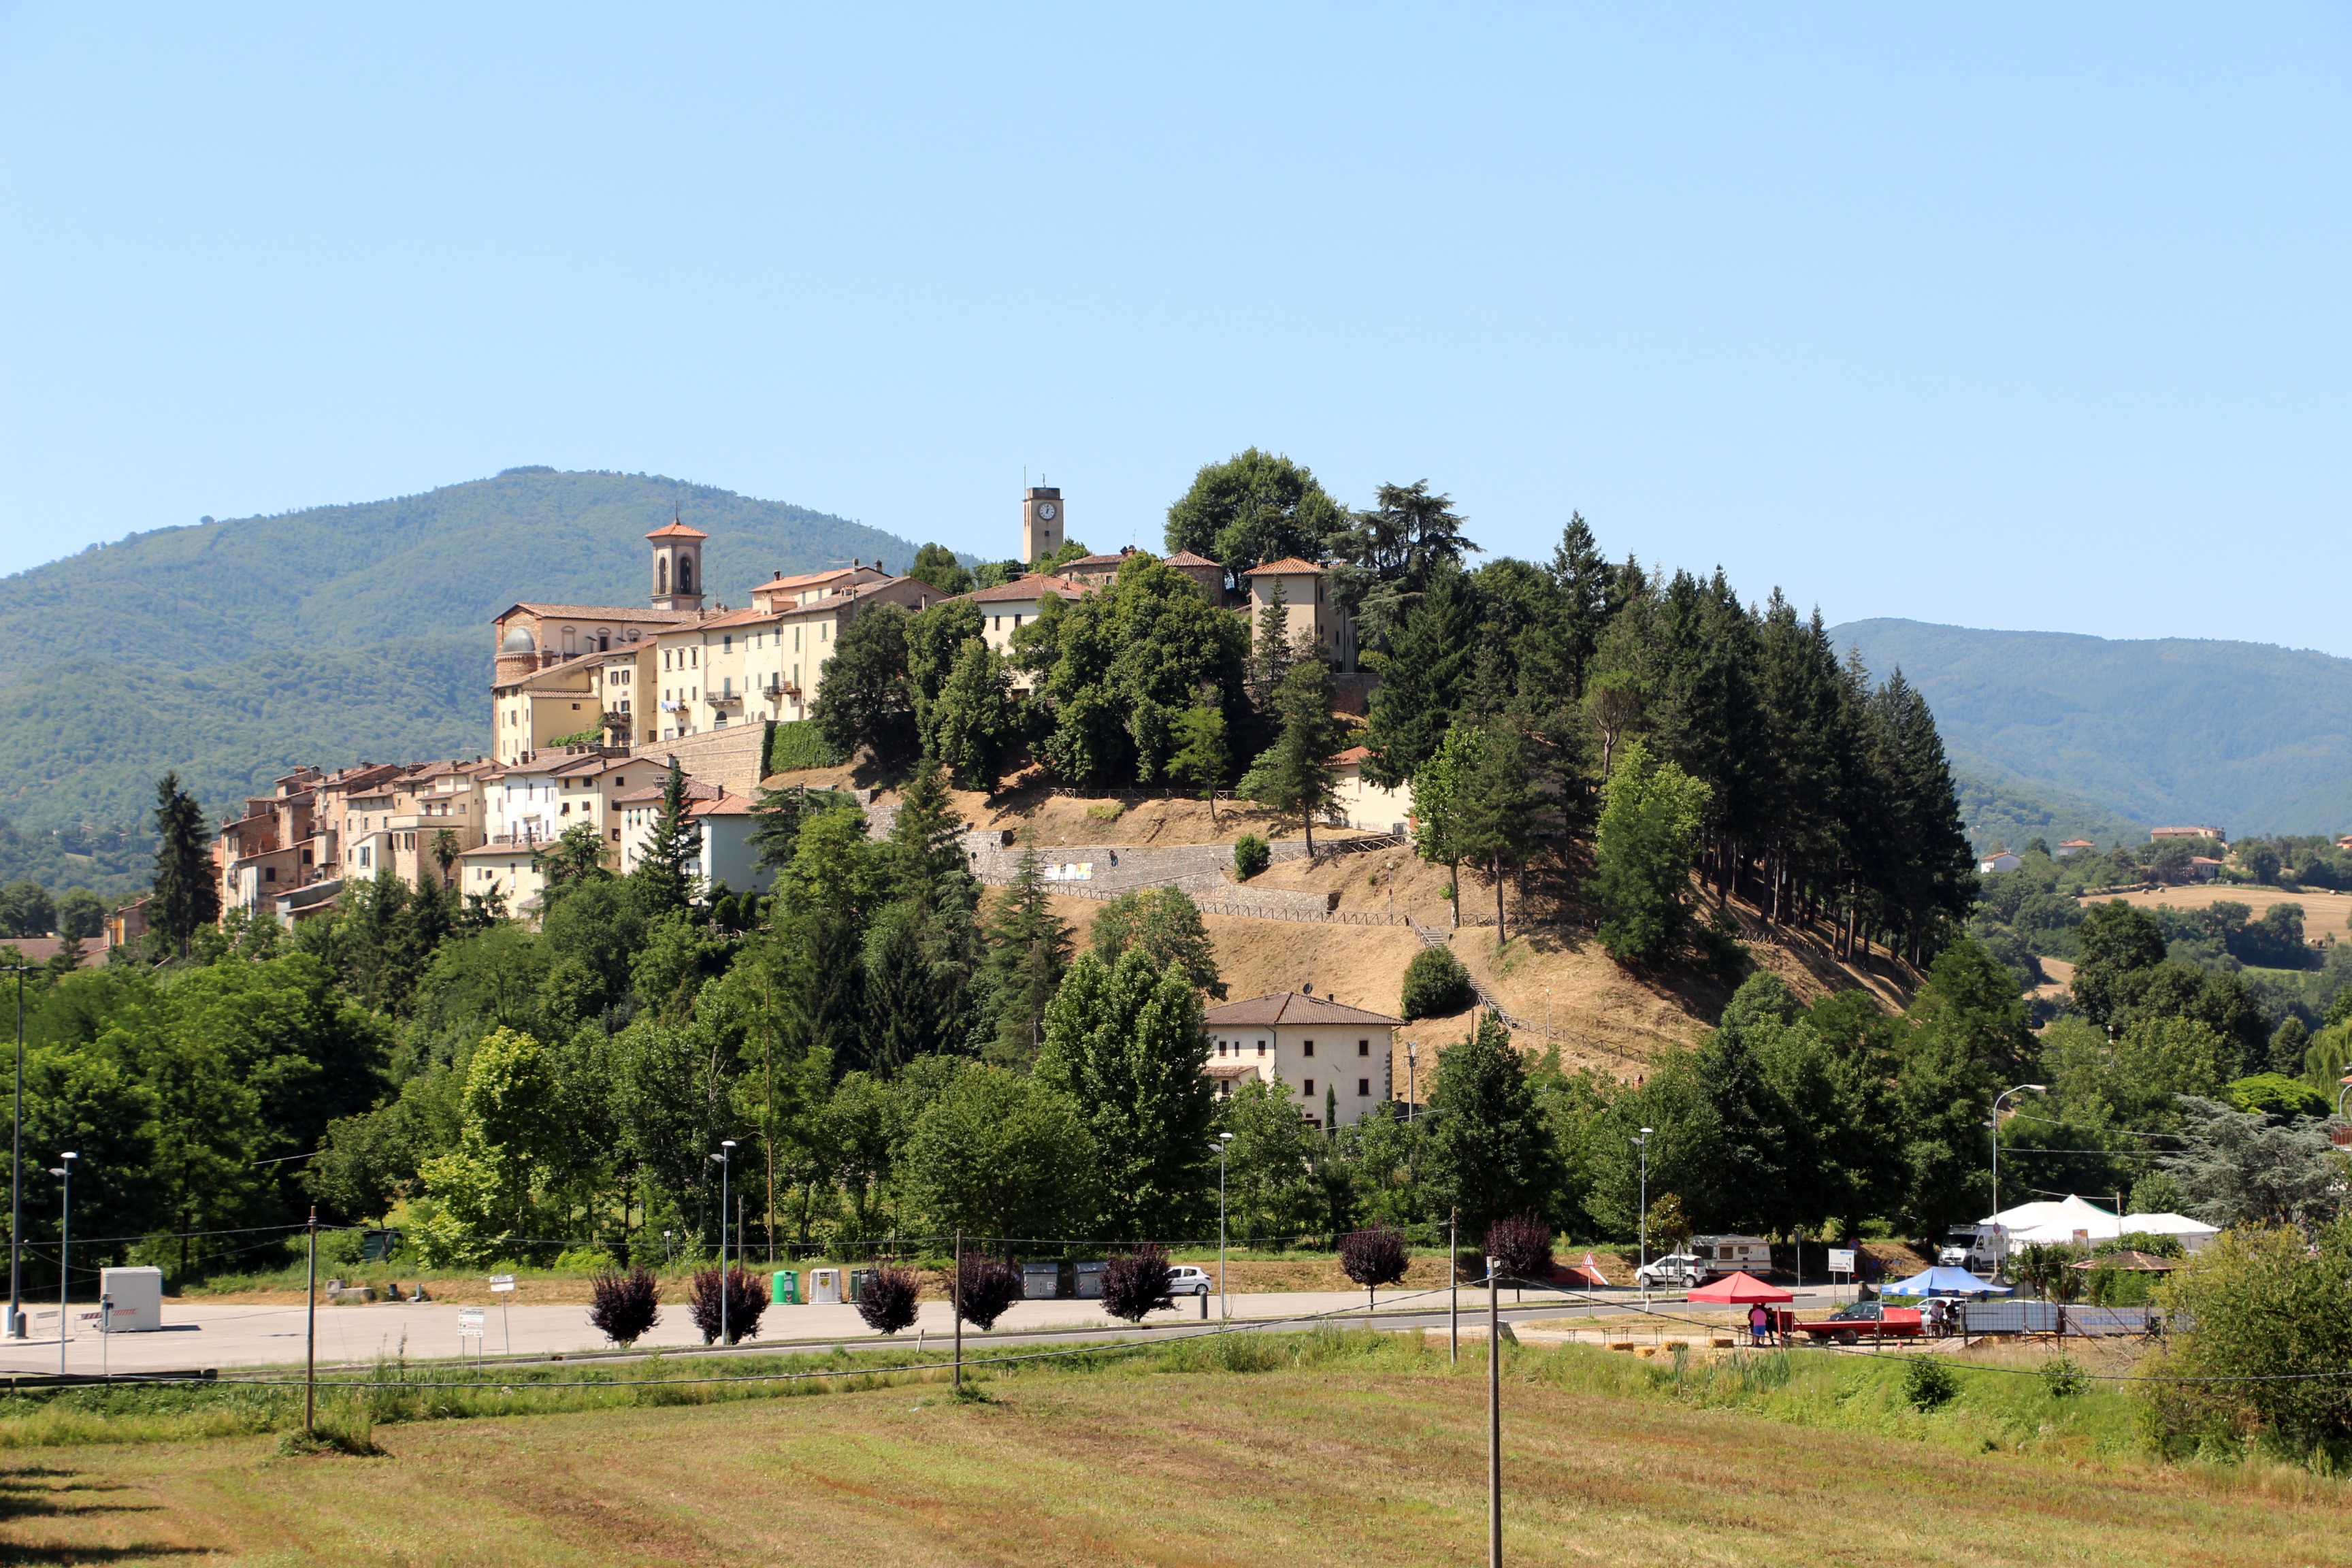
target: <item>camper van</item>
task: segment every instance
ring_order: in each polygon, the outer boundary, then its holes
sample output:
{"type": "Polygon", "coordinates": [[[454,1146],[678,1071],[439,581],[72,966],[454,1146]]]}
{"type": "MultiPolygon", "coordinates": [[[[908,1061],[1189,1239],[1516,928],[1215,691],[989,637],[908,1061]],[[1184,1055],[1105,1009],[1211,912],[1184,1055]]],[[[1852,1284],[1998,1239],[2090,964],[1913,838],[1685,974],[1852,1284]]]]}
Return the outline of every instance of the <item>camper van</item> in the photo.
{"type": "Polygon", "coordinates": [[[1705,1235],[1693,1237],[1690,1250],[1698,1262],[1702,1281],[1720,1278],[1738,1272],[1747,1272],[1759,1279],[1769,1275],[1772,1266],[1770,1244],[1762,1237],[1735,1235],[1705,1235]]]}
{"type": "Polygon", "coordinates": [[[1949,1229],[1937,1253],[1938,1267],[1959,1268],[1990,1279],[1998,1272],[2006,1261],[2008,1244],[2006,1228],[1999,1225],[1957,1225],[1949,1229]]]}

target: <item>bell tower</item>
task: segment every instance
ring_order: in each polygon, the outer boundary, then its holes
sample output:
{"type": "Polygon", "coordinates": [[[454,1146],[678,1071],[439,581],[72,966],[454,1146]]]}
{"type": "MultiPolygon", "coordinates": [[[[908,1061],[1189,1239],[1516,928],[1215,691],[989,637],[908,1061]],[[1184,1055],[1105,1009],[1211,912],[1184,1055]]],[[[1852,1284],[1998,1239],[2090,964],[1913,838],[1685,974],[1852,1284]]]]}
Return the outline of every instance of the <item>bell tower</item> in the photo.
{"type": "Polygon", "coordinates": [[[653,545],[651,606],[659,609],[700,611],[704,599],[701,548],[709,535],[675,519],[673,522],[645,536],[653,545]]]}
{"type": "Polygon", "coordinates": [[[1033,487],[1027,489],[1023,505],[1022,562],[1028,566],[1054,554],[1068,536],[1059,488],[1033,487]]]}

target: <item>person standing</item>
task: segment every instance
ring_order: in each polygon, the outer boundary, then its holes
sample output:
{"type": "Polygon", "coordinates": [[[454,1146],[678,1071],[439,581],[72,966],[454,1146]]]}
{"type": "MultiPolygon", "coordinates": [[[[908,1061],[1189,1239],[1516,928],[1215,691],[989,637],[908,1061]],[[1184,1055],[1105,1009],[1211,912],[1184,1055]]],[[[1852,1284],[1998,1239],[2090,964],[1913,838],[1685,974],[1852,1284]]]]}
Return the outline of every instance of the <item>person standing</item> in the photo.
{"type": "Polygon", "coordinates": [[[1766,1308],[1760,1302],[1751,1305],[1749,1316],[1752,1346],[1761,1346],[1770,1342],[1770,1319],[1766,1308]]]}

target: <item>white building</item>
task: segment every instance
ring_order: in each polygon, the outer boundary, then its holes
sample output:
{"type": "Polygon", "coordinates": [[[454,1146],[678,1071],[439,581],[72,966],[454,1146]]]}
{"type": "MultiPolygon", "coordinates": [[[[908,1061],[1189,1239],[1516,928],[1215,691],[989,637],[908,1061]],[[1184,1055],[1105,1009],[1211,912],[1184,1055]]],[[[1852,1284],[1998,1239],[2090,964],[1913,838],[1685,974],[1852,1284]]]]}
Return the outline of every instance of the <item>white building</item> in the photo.
{"type": "MultiPolygon", "coordinates": [[[[755,803],[748,797],[727,794],[706,783],[686,780],[688,816],[700,829],[697,856],[687,869],[706,889],[723,882],[730,891],[769,890],[773,882],[773,871],[757,868],[757,848],[749,841],[756,824],[755,803]]],[[[625,875],[641,861],[660,818],[666,780],[629,794],[617,801],[621,854],[619,870],[625,875]]]]}
{"type": "Polygon", "coordinates": [[[1241,1084],[1252,1081],[1278,1082],[1298,1098],[1302,1116],[1314,1125],[1322,1126],[1327,1094],[1336,1095],[1339,1121],[1351,1123],[1375,1112],[1381,1101],[1392,1099],[1392,1040],[1402,1020],[1287,990],[1212,1007],[1204,1013],[1204,1026],[1213,1040],[1206,1071],[1220,1098],[1229,1098],[1241,1084]]]}
{"type": "Polygon", "coordinates": [[[2015,869],[2022,865],[2021,858],[2014,851],[2000,849],[1980,857],[1979,860],[1979,867],[1980,874],[1990,874],[2015,869]]]}
{"type": "Polygon", "coordinates": [[[1333,805],[1350,826],[1375,832],[1403,828],[1412,816],[1412,796],[1410,780],[1391,790],[1379,785],[1363,777],[1363,763],[1371,756],[1368,748],[1358,744],[1331,759],[1338,778],[1333,805]]]}
{"type": "MultiPolygon", "coordinates": [[[[1069,577],[1033,573],[995,587],[976,590],[961,597],[974,605],[982,614],[982,637],[992,652],[1010,657],[1015,631],[1037,620],[1043,601],[1050,596],[1072,603],[1095,591],[1092,584],[1069,577]]],[[[1024,672],[1013,671],[1015,689],[1026,690],[1031,679],[1024,672]]]]}

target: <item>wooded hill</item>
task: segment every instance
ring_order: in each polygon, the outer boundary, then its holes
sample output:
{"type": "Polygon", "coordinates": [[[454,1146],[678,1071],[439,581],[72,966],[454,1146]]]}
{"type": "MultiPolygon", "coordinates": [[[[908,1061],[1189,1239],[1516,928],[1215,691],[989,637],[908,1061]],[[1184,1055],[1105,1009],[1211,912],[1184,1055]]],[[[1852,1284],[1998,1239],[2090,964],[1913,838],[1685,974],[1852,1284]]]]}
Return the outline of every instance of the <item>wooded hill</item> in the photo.
{"type": "Polygon", "coordinates": [[[149,805],[154,776],[173,767],[213,814],[293,766],[476,753],[488,727],[488,617],[517,599],[629,604],[646,597],[646,532],[678,515],[711,534],[708,568],[719,597],[745,601],[753,580],[857,557],[905,567],[916,546],[890,534],[803,508],[656,476],[527,468],[413,496],[146,531],[0,580],[0,815],[27,831],[87,823],[131,825],[149,805]]]}
{"type": "Polygon", "coordinates": [[[2115,832],[2099,819],[2104,809],[2137,830],[2164,824],[2212,824],[2231,834],[2342,832],[2352,821],[2352,660],[2276,646],[2185,639],[2119,641],[2067,634],[1990,631],[1880,618],[1841,625],[1830,633],[1841,647],[1855,646],[1874,669],[1898,666],[1931,703],[1957,772],[1979,786],[1969,823],[1980,848],[2000,837],[2091,837],[2105,849],[2115,832]],[[2004,795],[2026,802],[2027,809],[1988,810],[2004,795]],[[2015,835],[2038,809],[2048,819],[2015,835]]]}

